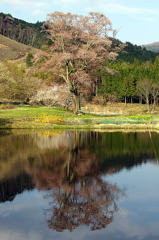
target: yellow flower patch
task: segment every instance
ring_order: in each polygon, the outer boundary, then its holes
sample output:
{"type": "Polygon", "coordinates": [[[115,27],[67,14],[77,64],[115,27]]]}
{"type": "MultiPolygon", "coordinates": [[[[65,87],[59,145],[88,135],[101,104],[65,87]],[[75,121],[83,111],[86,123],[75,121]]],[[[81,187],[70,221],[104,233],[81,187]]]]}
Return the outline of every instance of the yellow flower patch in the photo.
{"type": "Polygon", "coordinates": [[[39,115],[37,119],[34,121],[41,123],[45,123],[56,124],[61,125],[65,124],[64,120],[60,117],[58,116],[54,116],[46,115],[46,113],[39,115]]]}

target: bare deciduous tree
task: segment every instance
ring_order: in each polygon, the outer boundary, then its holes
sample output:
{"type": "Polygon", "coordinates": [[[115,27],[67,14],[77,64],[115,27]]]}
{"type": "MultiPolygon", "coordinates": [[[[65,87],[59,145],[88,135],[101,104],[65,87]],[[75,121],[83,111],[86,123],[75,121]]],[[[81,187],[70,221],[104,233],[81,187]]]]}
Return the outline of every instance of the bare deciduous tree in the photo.
{"type": "Polygon", "coordinates": [[[147,104],[148,112],[149,110],[149,97],[151,93],[152,89],[152,79],[149,79],[145,78],[147,79],[143,79],[138,82],[137,87],[137,91],[141,96],[142,94],[142,97],[146,103],[147,104]]]}
{"type": "Polygon", "coordinates": [[[90,12],[88,16],[85,16],[68,13],[67,14],[60,12],[53,12],[55,13],[48,14],[48,18],[44,24],[44,29],[48,34],[48,36],[51,40],[52,44],[47,47],[46,51],[41,51],[36,55],[35,60],[40,61],[42,68],[40,70],[50,72],[60,77],[67,83],[74,105],[74,112],[77,112],[80,107],[80,96],[88,93],[92,91],[92,87],[97,83],[97,78],[94,72],[98,72],[102,67],[103,62],[112,59],[116,59],[117,53],[121,48],[121,46],[115,47],[112,43],[110,35],[113,34],[112,24],[108,18],[104,14],[98,13],[90,12]]]}
{"type": "Polygon", "coordinates": [[[151,92],[153,99],[154,107],[156,105],[158,96],[159,96],[159,84],[155,83],[153,83],[152,86],[152,91],[151,92]]]}

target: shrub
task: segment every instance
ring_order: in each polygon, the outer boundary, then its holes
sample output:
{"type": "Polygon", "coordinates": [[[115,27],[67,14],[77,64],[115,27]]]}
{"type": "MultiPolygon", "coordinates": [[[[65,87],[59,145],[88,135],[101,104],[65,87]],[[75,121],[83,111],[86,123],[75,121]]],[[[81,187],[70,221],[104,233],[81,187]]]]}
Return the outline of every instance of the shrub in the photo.
{"type": "Polygon", "coordinates": [[[0,110],[10,109],[14,109],[16,107],[12,104],[8,103],[6,104],[0,104],[0,110]]]}

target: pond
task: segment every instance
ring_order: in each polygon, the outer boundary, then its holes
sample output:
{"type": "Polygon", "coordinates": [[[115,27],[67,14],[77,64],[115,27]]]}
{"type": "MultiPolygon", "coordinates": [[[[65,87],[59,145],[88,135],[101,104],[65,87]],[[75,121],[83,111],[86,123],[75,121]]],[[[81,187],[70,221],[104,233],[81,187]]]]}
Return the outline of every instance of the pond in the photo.
{"type": "Polygon", "coordinates": [[[159,146],[159,133],[155,132],[106,132],[84,131],[38,131],[40,132],[18,130],[20,131],[0,131],[0,239],[3,240],[65,240],[94,240],[98,239],[103,240],[107,239],[116,240],[133,240],[139,239],[150,240],[159,239],[159,146]]]}

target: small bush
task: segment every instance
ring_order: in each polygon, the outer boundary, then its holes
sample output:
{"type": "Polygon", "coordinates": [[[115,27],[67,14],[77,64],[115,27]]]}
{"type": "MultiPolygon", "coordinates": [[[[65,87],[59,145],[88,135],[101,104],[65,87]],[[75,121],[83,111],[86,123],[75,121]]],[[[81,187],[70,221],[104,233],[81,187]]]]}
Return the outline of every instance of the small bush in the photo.
{"type": "Polygon", "coordinates": [[[14,109],[16,107],[12,104],[0,104],[0,110],[10,109],[14,109]]]}

